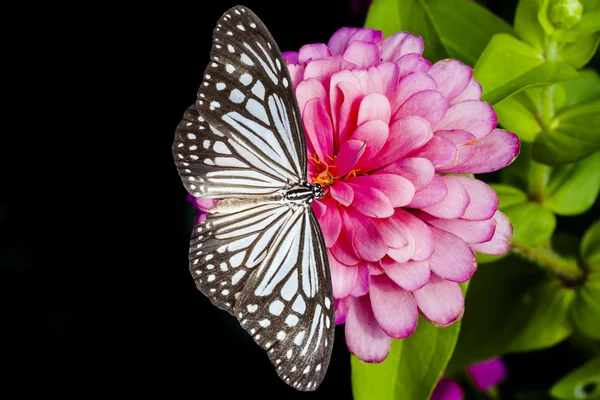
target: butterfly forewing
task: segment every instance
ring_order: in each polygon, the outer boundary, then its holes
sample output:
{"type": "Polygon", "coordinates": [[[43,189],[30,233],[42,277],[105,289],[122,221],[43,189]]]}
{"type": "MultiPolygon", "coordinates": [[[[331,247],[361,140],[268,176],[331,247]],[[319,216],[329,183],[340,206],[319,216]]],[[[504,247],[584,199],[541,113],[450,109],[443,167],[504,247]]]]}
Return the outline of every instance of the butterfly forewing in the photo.
{"type": "Polygon", "coordinates": [[[233,197],[246,197],[269,190],[260,181],[281,181],[284,185],[298,183],[306,178],[306,148],[303,128],[289,73],[277,45],[258,17],[245,7],[235,7],[224,14],[218,22],[213,34],[213,44],[208,65],[198,92],[196,106],[201,123],[206,121],[205,130],[191,133],[195,139],[190,139],[185,125],[181,127],[180,139],[183,144],[184,154],[174,146],[175,157],[183,163],[196,156],[195,162],[209,167],[197,170],[190,176],[198,180],[219,177],[218,184],[205,185],[195,191],[195,196],[208,198],[233,197]],[[215,151],[210,154],[202,153],[206,146],[215,151]],[[210,167],[219,167],[218,172],[210,167]]]}
{"type": "Polygon", "coordinates": [[[245,7],[239,6],[227,11],[218,22],[213,34],[213,46],[195,104],[187,110],[176,131],[173,152],[178,171],[187,190],[196,197],[228,199],[228,203],[242,206],[220,208],[194,227],[190,248],[190,270],[198,288],[217,306],[234,314],[258,344],[266,350],[280,377],[288,384],[300,390],[315,390],[322,381],[328,366],[333,345],[335,317],[329,268],[322,233],[309,204],[288,203],[279,193],[306,181],[306,146],[301,117],[286,64],[275,41],[257,16],[245,7]]]}
{"type": "Polygon", "coordinates": [[[260,266],[250,277],[235,305],[235,313],[242,325],[253,337],[258,344],[267,351],[270,359],[276,367],[278,375],[288,384],[300,390],[313,390],[320,385],[328,366],[333,345],[335,322],[335,317],[329,270],[325,246],[320,229],[311,208],[301,207],[297,208],[283,226],[260,266]]]}
{"type": "Polygon", "coordinates": [[[245,153],[237,146],[232,146],[228,140],[230,132],[221,133],[211,128],[205,119],[197,112],[196,105],[192,105],[185,113],[176,130],[173,148],[173,153],[178,170],[184,185],[189,192],[196,197],[211,198],[236,197],[241,198],[269,194],[280,190],[286,186],[288,180],[275,173],[263,163],[259,165],[253,165],[251,160],[244,159],[245,153]]]}

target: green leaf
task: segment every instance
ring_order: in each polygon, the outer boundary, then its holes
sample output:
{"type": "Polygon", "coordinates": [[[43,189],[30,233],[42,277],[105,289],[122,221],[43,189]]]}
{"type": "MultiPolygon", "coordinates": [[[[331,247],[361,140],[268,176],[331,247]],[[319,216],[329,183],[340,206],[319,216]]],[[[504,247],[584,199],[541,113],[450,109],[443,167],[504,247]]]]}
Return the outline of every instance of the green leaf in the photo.
{"type": "Polygon", "coordinates": [[[586,336],[595,340],[600,340],[600,270],[593,271],[587,275],[585,283],[577,290],[575,299],[572,308],[572,315],[574,323],[579,330],[586,336]]]}
{"type": "Polygon", "coordinates": [[[600,100],[600,77],[596,71],[592,69],[581,70],[578,78],[557,85],[557,89],[561,88],[564,92],[560,100],[555,95],[555,105],[557,114],[561,112],[579,105],[588,103],[595,100],[600,100]]]}
{"type": "Polygon", "coordinates": [[[428,12],[428,8],[423,0],[374,0],[371,5],[365,21],[365,27],[381,30],[387,36],[400,31],[407,31],[423,38],[425,45],[423,56],[430,61],[434,62],[448,57],[448,53],[441,41],[440,35],[435,26],[428,12]]]}
{"type": "Polygon", "coordinates": [[[572,43],[566,43],[562,45],[559,45],[558,52],[558,59],[566,62],[578,70],[583,67],[588,63],[595,53],[600,43],[600,34],[596,33],[582,38],[572,43]]]}
{"type": "Polygon", "coordinates": [[[497,262],[481,265],[471,281],[466,299],[465,310],[461,331],[451,363],[452,366],[463,366],[508,353],[534,350],[553,346],[568,337],[572,330],[569,318],[569,310],[574,294],[572,290],[561,287],[557,281],[548,280],[539,268],[515,256],[511,255],[497,262]]]}
{"type": "Polygon", "coordinates": [[[513,132],[518,135],[521,141],[532,142],[538,134],[542,131],[542,127],[539,121],[536,117],[536,113],[535,106],[527,95],[525,90],[500,101],[493,106],[498,118],[499,124],[504,128],[513,132]]]}
{"type": "Polygon", "coordinates": [[[582,258],[589,267],[593,270],[600,270],[600,220],[596,220],[592,225],[585,233],[581,241],[580,252],[582,258]]]}
{"type": "Polygon", "coordinates": [[[481,84],[483,88],[482,99],[492,105],[509,96],[525,88],[533,86],[559,82],[578,77],[577,71],[564,62],[546,62],[538,50],[508,34],[502,33],[494,35],[474,67],[473,75],[481,84]]]}
{"type": "Polygon", "coordinates": [[[580,367],[572,371],[552,386],[549,394],[555,398],[563,400],[592,399],[596,399],[600,398],[600,355],[590,360],[580,367]]]}
{"type": "Polygon", "coordinates": [[[383,31],[387,36],[399,31],[407,31],[423,37],[425,45],[424,57],[433,62],[448,57],[456,58],[471,66],[475,63],[491,38],[493,34],[502,32],[513,33],[512,27],[504,21],[485,8],[474,3],[461,0],[374,0],[370,8],[366,20],[365,26],[383,31]]]}
{"type": "Polygon", "coordinates": [[[551,176],[546,188],[546,192],[542,204],[555,213],[561,215],[575,215],[580,214],[586,211],[593,205],[600,190],[600,152],[593,155],[577,163],[562,165],[553,169],[551,176]]]}
{"type": "Polygon", "coordinates": [[[437,328],[420,316],[417,328],[413,334],[404,340],[393,340],[391,349],[387,358],[381,364],[367,364],[362,362],[354,356],[351,359],[352,381],[353,395],[355,400],[366,400],[425,399],[429,397],[441,377],[454,349],[460,329],[460,321],[446,328],[437,328]]]}
{"type": "Polygon", "coordinates": [[[556,218],[552,212],[538,203],[530,202],[525,202],[507,208],[502,210],[507,216],[513,224],[514,231],[512,240],[516,243],[520,243],[529,246],[534,246],[548,240],[551,236],[556,226],[556,218]]]}
{"type": "Polygon", "coordinates": [[[578,161],[594,153],[600,149],[598,145],[585,141],[579,140],[555,131],[551,131],[537,136],[533,144],[532,155],[535,160],[541,163],[552,165],[564,164],[578,161]]]}
{"type": "Polygon", "coordinates": [[[542,0],[520,0],[516,11],[514,24],[517,34],[525,41],[541,51],[545,48],[546,38],[546,33],[539,22],[538,17],[539,10],[542,4],[542,0]]]}
{"type": "Polygon", "coordinates": [[[600,150],[600,100],[596,100],[562,111],[552,122],[552,131],[537,136],[533,148],[533,156],[536,161],[552,165],[578,161],[599,150],[600,150]]]}
{"type": "Polygon", "coordinates": [[[501,184],[489,184],[495,191],[497,193],[499,201],[499,208],[504,209],[527,201],[527,196],[524,192],[519,189],[512,186],[501,184]]]}

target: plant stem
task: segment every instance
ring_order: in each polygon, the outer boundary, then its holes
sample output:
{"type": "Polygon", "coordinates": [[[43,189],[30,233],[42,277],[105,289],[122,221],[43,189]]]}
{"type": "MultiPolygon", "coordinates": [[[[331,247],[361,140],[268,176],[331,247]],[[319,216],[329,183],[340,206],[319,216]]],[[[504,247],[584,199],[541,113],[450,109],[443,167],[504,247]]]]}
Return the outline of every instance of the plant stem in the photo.
{"type": "Polygon", "coordinates": [[[513,242],[511,246],[511,251],[531,261],[552,273],[564,282],[567,286],[576,286],[580,284],[584,278],[584,271],[578,267],[577,263],[565,259],[554,253],[548,248],[534,247],[530,247],[519,243],[513,242]]]}
{"type": "Polygon", "coordinates": [[[546,186],[549,180],[551,171],[551,167],[547,165],[532,161],[530,167],[529,171],[528,184],[528,194],[530,199],[538,203],[542,203],[544,199],[546,186]]]}

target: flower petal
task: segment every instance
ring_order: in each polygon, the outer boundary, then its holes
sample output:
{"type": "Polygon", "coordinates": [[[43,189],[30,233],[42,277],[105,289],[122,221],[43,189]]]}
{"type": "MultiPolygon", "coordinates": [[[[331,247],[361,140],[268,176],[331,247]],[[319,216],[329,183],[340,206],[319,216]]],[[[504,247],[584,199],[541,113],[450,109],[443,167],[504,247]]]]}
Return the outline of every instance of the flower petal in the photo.
{"type": "Polygon", "coordinates": [[[323,201],[313,201],[311,205],[312,205],[313,210],[317,218],[318,219],[319,219],[323,216],[326,211],[326,206],[321,202],[323,201]]]}
{"type": "Polygon", "coordinates": [[[350,306],[353,298],[351,297],[347,297],[343,298],[334,300],[334,305],[335,309],[336,319],[335,323],[337,325],[345,323],[350,306]]]}
{"type": "MultiPolygon", "coordinates": [[[[353,247],[358,255],[362,260],[376,262],[380,260],[385,254],[388,248],[381,236],[377,227],[370,218],[363,215],[351,208],[349,208],[341,214],[346,214],[349,222],[352,226],[354,236],[352,240],[353,247]]],[[[343,219],[343,223],[346,224],[346,219],[343,219]]]]}
{"type": "Polygon", "coordinates": [[[351,140],[361,141],[365,147],[364,152],[360,159],[356,164],[356,169],[364,169],[363,164],[374,158],[381,150],[384,146],[389,134],[389,128],[388,124],[381,120],[371,120],[364,123],[357,128],[352,135],[351,140]]]}
{"type": "Polygon", "coordinates": [[[395,118],[399,118],[410,115],[424,118],[434,127],[444,116],[448,107],[448,102],[437,90],[426,90],[413,95],[401,105],[394,117],[395,118]]]}
{"type": "Polygon", "coordinates": [[[350,136],[356,127],[357,113],[358,106],[361,99],[361,95],[357,87],[352,83],[343,81],[334,84],[334,80],[338,79],[342,79],[347,75],[354,76],[348,71],[342,71],[348,74],[337,74],[333,76],[330,90],[331,114],[334,126],[334,130],[337,134],[334,138],[334,142],[338,149],[350,136]]]}
{"type": "Polygon", "coordinates": [[[413,256],[413,260],[418,261],[425,261],[429,259],[433,253],[435,245],[434,238],[429,226],[421,220],[413,215],[399,208],[395,210],[394,219],[408,227],[410,233],[413,237],[415,241],[415,252],[413,256]]]}
{"type": "MultiPolygon", "coordinates": [[[[327,99],[327,94],[322,84],[317,80],[312,78],[301,81],[296,90],[296,96],[299,106],[299,110],[303,113],[307,103],[313,99],[321,99],[324,106],[327,99]]],[[[306,117],[303,115],[303,119],[306,124],[306,117]]]]}
{"type": "Polygon", "coordinates": [[[467,191],[460,183],[448,176],[442,176],[440,178],[447,188],[447,194],[442,201],[434,205],[421,208],[426,212],[436,217],[448,219],[460,218],[464,213],[470,203],[470,199],[467,191]]]}
{"type": "Polygon", "coordinates": [[[361,261],[356,252],[352,243],[354,235],[354,230],[352,225],[343,210],[340,214],[342,218],[342,228],[338,237],[338,239],[331,248],[331,253],[341,264],[352,266],[358,265],[361,261]]]}
{"type": "Polygon", "coordinates": [[[387,275],[398,285],[404,289],[411,292],[419,289],[428,283],[430,276],[430,269],[427,261],[411,261],[404,263],[399,263],[390,258],[385,257],[382,261],[382,265],[384,268],[387,275]]]}
{"type": "MultiPolygon", "coordinates": [[[[434,79],[426,73],[414,72],[402,77],[397,84],[397,89],[394,97],[389,99],[392,108],[392,112],[396,113],[399,107],[405,103],[410,98],[417,93],[436,89],[437,85],[434,79]]],[[[394,120],[398,118],[395,115],[394,120]]]]}
{"type": "Polygon", "coordinates": [[[366,68],[378,64],[380,61],[380,56],[378,44],[355,41],[348,45],[343,54],[344,59],[354,64],[359,68],[366,68]]]}
{"type": "Polygon", "coordinates": [[[335,32],[331,37],[328,42],[327,46],[330,50],[333,55],[341,55],[345,49],[351,36],[361,28],[346,27],[342,27],[335,32]]]}
{"type": "Polygon", "coordinates": [[[336,158],[333,164],[335,168],[332,173],[341,178],[353,169],[355,165],[365,151],[365,144],[363,141],[355,140],[349,140],[341,145],[336,158]]]}
{"type": "Polygon", "coordinates": [[[482,92],[482,85],[473,78],[471,79],[465,90],[451,101],[452,106],[453,105],[463,101],[472,100],[480,100],[482,92]]]}
{"type": "Polygon", "coordinates": [[[354,196],[354,192],[351,187],[344,182],[340,181],[341,180],[336,180],[334,184],[329,187],[329,193],[334,199],[340,203],[345,206],[349,206],[353,202],[354,196]]]}
{"type": "Polygon", "coordinates": [[[432,273],[428,284],[413,293],[415,299],[420,310],[427,319],[436,325],[443,327],[451,324],[461,318],[464,310],[464,296],[458,283],[448,281],[441,278],[432,273]]]}
{"type": "Polygon", "coordinates": [[[381,328],[377,322],[373,313],[369,296],[363,296],[359,298],[351,298],[351,302],[345,324],[345,333],[346,341],[349,351],[364,362],[378,363],[383,361],[388,355],[392,340],[381,328]]]}
{"type": "Polygon", "coordinates": [[[298,52],[288,51],[286,52],[282,52],[282,55],[287,64],[299,64],[298,57],[298,52]]]}
{"type": "Polygon", "coordinates": [[[373,221],[376,225],[385,243],[390,247],[398,249],[404,247],[408,245],[407,233],[404,226],[398,223],[392,218],[383,218],[381,219],[375,219],[373,221]]]}
{"type": "Polygon", "coordinates": [[[370,274],[368,264],[364,262],[353,268],[356,268],[357,272],[356,281],[351,293],[352,296],[357,297],[363,296],[367,294],[369,290],[370,284],[370,274]]]}
{"type": "Polygon", "coordinates": [[[435,174],[435,170],[429,160],[422,158],[405,158],[389,165],[381,170],[382,173],[388,173],[397,174],[406,178],[414,185],[416,191],[420,191],[430,184],[435,174]]]}
{"type": "Polygon", "coordinates": [[[337,203],[333,198],[325,198],[320,201],[326,208],[326,210],[318,220],[322,231],[326,246],[329,248],[333,246],[337,240],[341,230],[342,222],[341,217],[338,210],[337,203]]]}
{"type": "Polygon", "coordinates": [[[509,250],[511,242],[510,242],[513,232],[513,228],[509,219],[501,211],[496,211],[494,218],[496,222],[496,228],[493,236],[491,240],[487,242],[476,244],[472,244],[471,247],[474,251],[485,254],[498,255],[504,254],[509,250]]]}
{"type": "Polygon", "coordinates": [[[348,185],[354,190],[354,198],[352,204],[358,211],[367,217],[384,218],[393,215],[394,209],[389,199],[380,191],[372,187],[354,183],[355,180],[352,178],[347,180],[348,185]]]}
{"type": "Polygon", "coordinates": [[[409,204],[414,196],[415,192],[414,186],[410,181],[403,177],[395,174],[376,173],[370,176],[360,176],[346,180],[349,183],[354,183],[366,187],[370,187],[376,189],[385,195],[389,200],[393,208],[394,207],[402,207],[409,204]]]}
{"type": "Polygon", "coordinates": [[[434,236],[435,244],[435,248],[433,253],[429,260],[429,267],[435,274],[447,280],[455,282],[464,282],[471,278],[477,267],[477,263],[474,254],[465,241],[453,234],[444,230],[431,226],[430,228],[434,236]]]}
{"type": "Polygon", "coordinates": [[[390,247],[387,252],[387,255],[395,261],[399,263],[405,263],[412,259],[415,253],[416,246],[414,237],[409,232],[405,232],[406,245],[402,247],[396,248],[390,247]]]}
{"type": "Polygon", "coordinates": [[[430,70],[431,66],[431,62],[424,58],[420,54],[412,53],[411,54],[407,54],[398,59],[396,63],[399,69],[399,77],[402,77],[412,72],[419,72],[426,73],[430,70]]]}
{"type": "Polygon", "coordinates": [[[333,136],[332,123],[321,99],[315,98],[307,102],[302,114],[306,134],[314,150],[321,160],[327,160],[327,155],[333,155],[333,136]]]}
{"type": "Polygon", "coordinates": [[[453,59],[447,59],[436,62],[431,68],[430,75],[437,81],[438,89],[448,100],[451,100],[463,92],[471,80],[472,74],[472,69],[468,66],[457,60],[453,59]]]}
{"type": "Polygon", "coordinates": [[[466,173],[471,173],[475,174],[492,172],[503,168],[512,162],[519,154],[520,144],[519,138],[513,133],[505,130],[495,129],[486,137],[478,141],[477,146],[477,151],[473,157],[463,164],[443,171],[446,173],[455,173],[459,174],[466,173]]]}
{"type": "Polygon", "coordinates": [[[468,243],[480,243],[489,241],[493,237],[496,227],[496,223],[493,218],[487,220],[479,221],[470,220],[458,218],[459,219],[447,219],[437,218],[421,211],[415,210],[414,214],[422,220],[433,226],[451,233],[457,236],[468,243]]]}
{"type": "Polygon", "coordinates": [[[342,56],[335,56],[333,57],[325,58],[312,61],[306,65],[304,73],[304,79],[314,78],[323,84],[324,87],[328,87],[332,76],[336,72],[353,68],[356,66],[341,57],[342,56]]]}
{"type": "Polygon", "coordinates": [[[391,114],[391,107],[388,98],[381,94],[377,93],[370,93],[362,99],[359,109],[357,125],[360,125],[367,121],[376,120],[380,120],[387,124],[390,122],[391,114]]]}
{"type": "Polygon", "coordinates": [[[375,318],[385,333],[394,338],[399,339],[405,338],[411,335],[416,328],[418,320],[418,310],[415,301],[410,292],[404,290],[398,286],[385,275],[371,277],[371,284],[369,294],[375,318]]]}
{"type": "Polygon", "coordinates": [[[391,35],[383,41],[381,59],[384,61],[390,61],[394,62],[404,55],[415,53],[421,55],[424,49],[424,43],[422,38],[411,34],[407,32],[398,32],[391,35]]]}
{"type": "Polygon", "coordinates": [[[292,87],[293,85],[294,90],[296,90],[297,86],[303,81],[305,68],[304,65],[302,65],[288,64],[288,71],[289,71],[292,82],[292,87]]]}
{"type": "Polygon", "coordinates": [[[484,182],[474,178],[453,176],[448,178],[449,180],[453,180],[459,183],[464,187],[468,194],[470,201],[462,217],[463,219],[478,220],[487,220],[492,218],[498,208],[499,202],[496,192],[484,182]]]}
{"type": "Polygon", "coordinates": [[[407,154],[424,145],[433,137],[433,133],[427,121],[422,118],[413,116],[407,116],[394,121],[391,125],[387,141],[376,157],[360,164],[365,171],[369,171],[402,159],[407,154]]]}
{"type": "Polygon", "coordinates": [[[436,168],[442,167],[451,164],[453,164],[457,157],[458,151],[455,145],[451,141],[440,136],[433,136],[425,145],[410,154],[410,156],[425,158],[431,161],[432,165],[436,168]]]}
{"type": "Polygon", "coordinates": [[[448,109],[443,117],[434,127],[434,131],[443,130],[449,130],[460,129],[468,132],[474,135],[477,139],[481,139],[488,135],[496,126],[498,121],[492,106],[482,101],[476,100],[469,100],[453,105],[448,109]]]}
{"type": "Polygon", "coordinates": [[[447,164],[440,168],[436,169],[442,173],[445,169],[454,167],[463,164],[475,155],[477,151],[477,140],[474,135],[462,130],[443,130],[441,131],[436,131],[435,135],[451,141],[455,146],[457,150],[456,156],[453,162],[447,164]]]}
{"type": "Polygon", "coordinates": [[[347,266],[341,263],[328,251],[328,257],[331,274],[333,293],[334,298],[342,298],[350,295],[356,284],[359,267],[355,266],[347,266]]]}
{"type": "Polygon", "coordinates": [[[308,44],[303,46],[299,49],[298,56],[298,62],[296,63],[302,64],[308,61],[312,60],[316,60],[328,57],[332,55],[329,49],[326,44],[320,43],[315,44],[308,44]]]}
{"type": "Polygon", "coordinates": [[[444,200],[448,193],[448,189],[443,180],[435,174],[428,185],[422,189],[416,192],[411,203],[407,206],[410,208],[423,208],[430,207],[439,203],[444,200]]]}

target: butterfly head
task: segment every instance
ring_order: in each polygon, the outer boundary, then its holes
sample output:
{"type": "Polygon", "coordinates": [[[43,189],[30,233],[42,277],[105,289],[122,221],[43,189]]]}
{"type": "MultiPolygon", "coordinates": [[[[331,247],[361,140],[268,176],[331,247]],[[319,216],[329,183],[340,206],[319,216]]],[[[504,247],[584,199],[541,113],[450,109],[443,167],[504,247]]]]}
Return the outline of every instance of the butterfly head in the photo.
{"type": "Polygon", "coordinates": [[[324,190],[322,186],[320,184],[316,183],[312,185],[312,188],[314,200],[320,200],[324,195],[324,190]]]}

